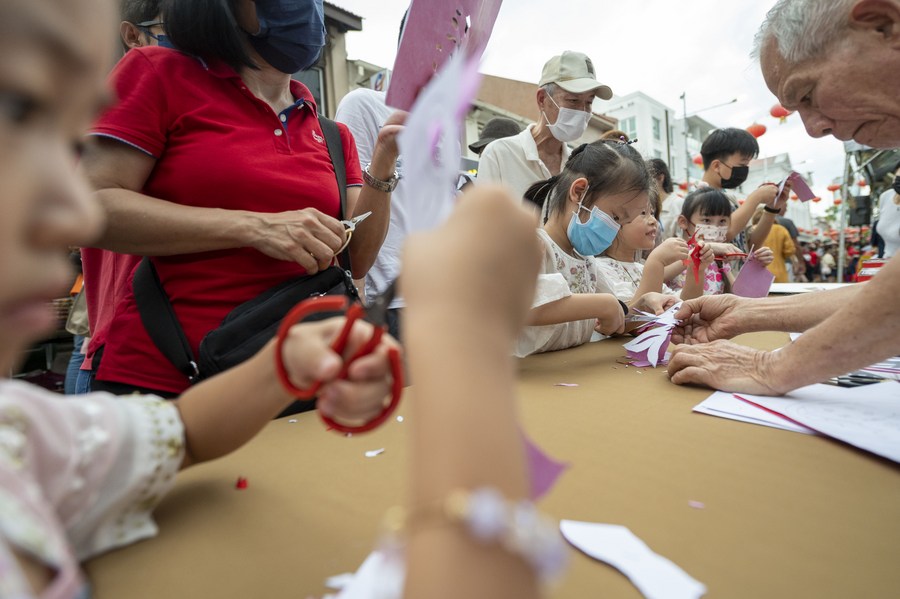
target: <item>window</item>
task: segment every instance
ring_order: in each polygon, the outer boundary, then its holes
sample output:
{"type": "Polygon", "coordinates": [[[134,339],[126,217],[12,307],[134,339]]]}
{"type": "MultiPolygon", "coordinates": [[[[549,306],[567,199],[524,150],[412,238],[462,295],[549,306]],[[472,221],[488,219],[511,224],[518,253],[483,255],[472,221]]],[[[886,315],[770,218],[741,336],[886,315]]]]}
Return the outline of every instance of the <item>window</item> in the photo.
{"type": "Polygon", "coordinates": [[[652,117],[652,126],[653,138],[656,140],[661,140],[661,120],[655,117],[652,117]]]}
{"type": "Polygon", "coordinates": [[[654,158],[658,159],[662,159],[662,152],[658,150],[654,150],[654,158]]]}
{"type": "Polygon", "coordinates": [[[621,130],[625,132],[629,139],[633,139],[637,136],[636,133],[636,117],[630,117],[620,121],[621,130]]]}

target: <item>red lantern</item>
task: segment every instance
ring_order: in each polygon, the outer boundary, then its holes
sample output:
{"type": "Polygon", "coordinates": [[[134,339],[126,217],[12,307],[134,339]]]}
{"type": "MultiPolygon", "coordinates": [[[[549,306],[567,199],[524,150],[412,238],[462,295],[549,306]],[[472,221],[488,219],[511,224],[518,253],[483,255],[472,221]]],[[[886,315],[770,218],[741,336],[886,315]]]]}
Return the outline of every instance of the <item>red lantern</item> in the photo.
{"type": "Polygon", "coordinates": [[[816,197],[812,198],[811,202],[812,201],[815,203],[821,202],[822,198],[817,196],[816,197]]]}
{"type": "Polygon", "coordinates": [[[693,163],[698,166],[702,167],[703,163],[703,159],[701,155],[699,154],[693,158],[693,163]]]}
{"type": "Polygon", "coordinates": [[[833,192],[837,191],[841,188],[841,184],[832,184],[828,186],[827,185],[827,190],[833,192]]]}
{"type": "Polygon", "coordinates": [[[819,235],[820,233],[820,229],[816,228],[813,231],[813,232],[815,235],[819,235]]]}
{"type": "Polygon", "coordinates": [[[861,227],[861,231],[864,232],[868,232],[870,229],[870,227],[866,225],[864,225],[861,227]]]}
{"type": "Polygon", "coordinates": [[[798,195],[793,193],[790,195],[790,199],[795,201],[799,200],[799,197],[797,196],[798,195]]]}
{"type": "Polygon", "coordinates": [[[688,187],[688,183],[687,182],[683,182],[678,184],[679,189],[680,189],[683,191],[687,191],[688,187]]]}
{"type": "Polygon", "coordinates": [[[837,206],[841,205],[842,201],[843,200],[839,197],[835,197],[837,198],[834,198],[833,203],[836,207],[837,206]]]}
{"type": "Polygon", "coordinates": [[[753,125],[748,126],[746,130],[752,134],[754,138],[758,138],[766,133],[767,129],[764,125],[756,123],[751,124],[753,125]]]}
{"type": "Polygon", "coordinates": [[[794,113],[793,111],[789,111],[780,104],[775,104],[770,110],[770,115],[775,118],[778,118],[781,124],[785,122],[787,117],[794,113]]]}
{"type": "Polygon", "coordinates": [[[865,179],[861,179],[858,184],[859,187],[866,187],[868,184],[866,180],[865,179]]]}

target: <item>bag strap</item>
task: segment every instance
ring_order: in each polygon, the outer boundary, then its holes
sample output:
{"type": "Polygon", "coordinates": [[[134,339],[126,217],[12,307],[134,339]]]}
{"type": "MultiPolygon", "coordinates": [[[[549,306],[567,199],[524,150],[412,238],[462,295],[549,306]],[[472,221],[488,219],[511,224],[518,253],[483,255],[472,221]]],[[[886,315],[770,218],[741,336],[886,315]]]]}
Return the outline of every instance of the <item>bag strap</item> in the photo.
{"type": "Polygon", "coordinates": [[[170,300],[163,287],[156,270],[149,257],[144,256],[135,270],[132,283],[136,304],[145,329],[160,352],[183,374],[193,383],[199,375],[199,369],[188,340],[178,320],[170,300]]]}
{"type": "MultiPolygon", "coordinates": [[[[319,114],[319,120],[334,170],[340,196],[340,209],[339,220],[347,217],[346,168],[339,128],[335,122],[319,114]]],[[[337,257],[342,269],[352,272],[349,254],[349,247],[337,257]]]]}

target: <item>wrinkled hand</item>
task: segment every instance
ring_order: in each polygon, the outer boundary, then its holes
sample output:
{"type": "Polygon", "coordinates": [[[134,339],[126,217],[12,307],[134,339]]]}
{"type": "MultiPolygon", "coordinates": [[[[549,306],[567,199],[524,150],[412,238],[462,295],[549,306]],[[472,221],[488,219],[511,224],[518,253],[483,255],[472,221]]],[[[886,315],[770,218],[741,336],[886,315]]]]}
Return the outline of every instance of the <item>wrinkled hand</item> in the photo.
{"type": "Polygon", "coordinates": [[[766,247],[761,247],[761,248],[754,250],[754,255],[757,260],[763,264],[761,265],[767,266],[774,261],[774,253],[770,248],[766,247]]]}
{"type": "Polygon", "coordinates": [[[632,308],[657,315],[661,314],[679,302],[680,300],[677,296],[653,292],[648,292],[641,296],[637,301],[632,304],[632,308]]]}
{"type": "Polygon", "coordinates": [[[337,251],[343,246],[346,239],[345,228],[339,221],[312,208],[276,213],[255,213],[258,223],[252,247],[273,258],[297,263],[310,274],[314,274],[328,267],[332,262],[337,251]]]}
{"type": "Polygon", "coordinates": [[[323,414],[346,426],[359,426],[377,417],[389,402],[392,382],[388,352],[392,349],[400,351],[397,342],[385,333],[375,351],[354,361],[349,367],[346,379],[337,379],[345,361],[372,337],[373,325],[358,319],[351,330],[344,355],[339,355],[330,348],[346,321],[342,316],[318,322],[302,323],[292,327],[283,345],[283,358],[285,367],[293,384],[299,388],[309,388],[318,380],[323,382],[318,394],[317,409],[323,414]]]}
{"type": "Polygon", "coordinates": [[[404,249],[402,262],[401,289],[409,310],[435,310],[457,319],[461,315],[468,319],[478,318],[481,323],[502,324],[510,339],[516,337],[531,307],[541,260],[541,245],[536,234],[539,219],[535,212],[527,210],[502,187],[483,185],[474,187],[461,196],[455,209],[445,224],[435,231],[410,236],[404,249]],[[497,235],[497,223],[503,222],[502,235],[497,235]]]}
{"type": "Polygon", "coordinates": [[[743,332],[740,327],[739,306],[746,300],[730,294],[704,296],[684,302],[674,316],[683,323],[673,329],[672,342],[678,344],[689,344],[706,343],[719,339],[729,339],[743,332]]]}
{"type": "Polygon", "coordinates": [[[772,361],[771,353],[757,350],[735,344],[729,341],[720,340],[707,344],[690,346],[686,345],[674,345],[669,348],[671,354],[667,370],[671,381],[676,384],[688,384],[701,385],[723,391],[765,395],[781,395],[780,391],[771,386],[770,366],[772,361]]]}
{"type": "Polygon", "coordinates": [[[658,260],[664,267],[674,263],[688,259],[689,255],[689,251],[687,242],[680,238],[672,237],[664,241],[651,252],[647,259],[648,261],[653,260],[658,260]]]}

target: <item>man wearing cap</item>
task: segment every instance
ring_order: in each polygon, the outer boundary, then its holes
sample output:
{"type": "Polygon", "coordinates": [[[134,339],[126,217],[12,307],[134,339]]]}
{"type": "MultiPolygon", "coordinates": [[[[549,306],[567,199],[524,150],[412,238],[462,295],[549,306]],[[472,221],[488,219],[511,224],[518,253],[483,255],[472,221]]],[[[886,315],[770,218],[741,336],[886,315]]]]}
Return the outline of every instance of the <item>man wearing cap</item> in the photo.
{"type": "Polygon", "coordinates": [[[536,95],[540,119],[515,136],[497,140],[487,145],[479,159],[478,182],[508,185],[516,196],[522,197],[530,185],[560,173],[570,153],[567,143],[576,141],[584,134],[592,113],[592,104],[595,97],[607,100],[612,97],[612,90],[597,81],[592,61],[583,53],[567,51],[550,59],[544,66],[536,95]]]}
{"type": "Polygon", "coordinates": [[[490,143],[498,139],[514,136],[521,132],[521,128],[517,122],[511,119],[503,117],[494,117],[487,122],[482,130],[481,135],[478,140],[468,146],[471,151],[480,157],[486,146],[490,143]]]}

